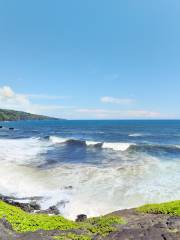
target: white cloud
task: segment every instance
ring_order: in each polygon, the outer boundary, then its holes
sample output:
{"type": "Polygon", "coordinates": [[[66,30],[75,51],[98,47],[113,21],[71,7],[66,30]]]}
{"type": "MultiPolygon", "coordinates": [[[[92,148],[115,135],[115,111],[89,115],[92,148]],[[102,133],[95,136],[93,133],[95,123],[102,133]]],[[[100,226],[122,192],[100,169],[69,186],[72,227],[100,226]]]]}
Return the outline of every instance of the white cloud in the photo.
{"type": "Polygon", "coordinates": [[[164,118],[168,118],[171,116],[167,116],[160,114],[162,113],[154,111],[138,110],[130,110],[126,111],[116,110],[96,109],[90,109],[87,108],[83,109],[77,109],[76,111],[85,117],[87,118],[110,119],[149,119],[164,118]]]}
{"type": "MultiPolygon", "coordinates": [[[[9,86],[0,87],[0,108],[19,110],[34,113],[41,114],[70,119],[151,119],[172,118],[176,118],[177,116],[168,115],[162,114],[156,111],[140,110],[122,110],[90,108],[78,108],[74,106],[64,106],[56,104],[39,104],[32,102],[30,96],[27,94],[22,94],[14,92],[9,86]]],[[[108,102],[108,100],[113,103],[117,103],[119,104],[123,102],[125,104],[132,102],[127,99],[122,101],[122,99],[118,99],[107,97],[104,98],[105,102],[108,102]]],[[[41,95],[39,96],[47,97],[47,95],[41,95]]]]}
{"type": "Polygon", "coordinates": [[[103,96],[105,97],[101,97],[101,99],[100,99],[102,103],[109,103],[116,104],[127,105],[131,104],[135,102],[135,100],[130,98],[116,98],[108,96],[103,96]]]}
{"type": "MultiPolygon", "coordinates": [[[[17,110],[25,111],[33,113],[41,114],[46,113],[46,114],[51,113],[54,115],[54,112],[58,111],[58,110],[67,108],[67,107],[59,105],[46,105],[36,104],[30,101],[30,99],[29,95],[16,93],[8,86],[4,86],[0,88],[0,108],[10,109],[17,110]]],[[[44,95],[39,95],[42,96],[46,96],[44,95]]]]}
{"type": "Polygon", "coordinates": [[[26,95],[21,94],[17,94],[8,86],[2,86],[4,87],[0,88],[0,106],[2,107],[9,108],[13,108],[17,106],[17,107],[28,106],[30,105],[30,102],[26,95]]]}

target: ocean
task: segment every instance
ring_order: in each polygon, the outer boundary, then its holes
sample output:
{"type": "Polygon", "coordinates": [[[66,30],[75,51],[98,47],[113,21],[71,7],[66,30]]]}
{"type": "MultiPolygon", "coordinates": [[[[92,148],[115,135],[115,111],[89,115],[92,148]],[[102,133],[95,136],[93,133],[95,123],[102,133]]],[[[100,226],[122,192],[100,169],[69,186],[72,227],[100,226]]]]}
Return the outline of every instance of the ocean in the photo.
{"type": "Polygon", "coordinates": [[[49,206],[57,205],[61,213],[67,218],[74,219],[79,214],[87,214],[88,217],[101,215],[114,211],[122,209],[135,207],[146,203],[159,202],[180,199],[180,121],[172,120],[142,120],[82,121],[84,120],[72,121],[47,120],[45,121],[32,121],[0,122],[3,127],[0,130],[0,193],[6,195],[20,198],[35,197],[40,197],[38,201],[42,208],[46,210],[49,206]],[[8,130],[12,126],[15,130],[8,130]]]}

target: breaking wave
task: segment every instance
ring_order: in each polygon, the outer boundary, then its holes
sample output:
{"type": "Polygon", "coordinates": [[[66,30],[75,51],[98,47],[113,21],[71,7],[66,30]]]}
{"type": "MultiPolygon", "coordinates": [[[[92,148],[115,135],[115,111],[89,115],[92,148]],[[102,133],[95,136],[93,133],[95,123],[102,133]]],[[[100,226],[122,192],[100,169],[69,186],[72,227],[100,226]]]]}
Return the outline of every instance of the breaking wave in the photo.
{"type": "Polygon", "coordinates": [[[104,149],[111,149],[115,151],[126,151],[130,146],[134,145],[133,143],[129,143],[113,142],[115,143],[107,142],[102,142],[90,141],[82,140],[72,139],[62,138],[54,136],[50,136],[49,139],[53,144],[59,144],[64,143],[68,144],[83,145],[89,147],[100,147],[104,149]]]}
{"type": "MultiPolygon", "coordinates": [[[[156,156],[150,155],[151,151],[158,152],[180,152],[180,145],[174,145],[146,144],[132,143],[87,141],[51,136],[46,139],[40,138],[6,139],[0,139],[0,173],[1,177],[0,186],[0,194],[9,195],[21,198],[39,196],[43,198],[37,202],[41,205],[42,209],[46,209],[50,206],[57,205],[61,213],[67,217],[73,219],[79,214],[83,213],[89,216],[95,216],[105,214],[120,209],[134,207],[146,203],[178,199],[180,198],[179,184],[180,180],[180,162],[178,158],[173,160],[171,159],[165,161],[161,156],[156,156]],[[80,149],[83,150],[82,146],[89,149],[98,154],[98,158],[102,158],[107,157],[108,163],[103,162],[97,165],[89,163],[79,162],[72,163],[68,162],[61,162],[48,168],[38,167],[46,162],[46,157],[49,153],[49,151],[55,148],[59,149],[59,145],[63,147],[65,145],[72,146],[76,146],[75,151],[80,149]],[[98,150],[103,148],[103,152],[98,150]],[[112,152],[107,150],[111,148],[112,152]]],[[[68,150],[71,155],[71,148],[68,150]]],[[[82,151],[85,155],[87,151],[82,151]]],[[[78,157],[82,156],[78,152],[78,157]]]]}
{"type": "Polygon", "coordinates": [[[56,144],[68,144],[79,145],[87,147],[99,147],[103,149],[110,149],[116,151],[128,151],[126,150],[135,151],[147,152],[150,151],[166,151],[180,152],[180,145],[166,145],[146,143],[135,143],[115,142],[103,142],[84,140],[73,139],[67,138],[63,138],[55,136],[50,136],[49,139],[51,143],[56,144]]]}

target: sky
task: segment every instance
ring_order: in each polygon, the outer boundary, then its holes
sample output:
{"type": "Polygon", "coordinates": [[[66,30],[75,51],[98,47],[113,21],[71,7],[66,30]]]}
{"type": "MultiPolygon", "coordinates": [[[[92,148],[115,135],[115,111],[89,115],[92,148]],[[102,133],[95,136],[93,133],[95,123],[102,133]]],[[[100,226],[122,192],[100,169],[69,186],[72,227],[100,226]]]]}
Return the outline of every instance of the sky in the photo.
{"type": "Polygon", "coordinates": [[[70,119],[180,119],[180,31],[180,0],[174,0],[87,0],[33,0],[29,1],[19,0],[0,0],[0,108],[20,110],[70,119]]]}

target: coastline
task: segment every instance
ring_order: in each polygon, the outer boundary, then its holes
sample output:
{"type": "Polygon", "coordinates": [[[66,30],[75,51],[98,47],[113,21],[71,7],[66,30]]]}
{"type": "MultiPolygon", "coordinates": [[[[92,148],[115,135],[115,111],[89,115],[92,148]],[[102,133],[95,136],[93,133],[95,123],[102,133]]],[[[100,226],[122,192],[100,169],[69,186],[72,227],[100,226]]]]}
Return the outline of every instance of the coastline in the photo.
{"type": "MultiPolygon", "coordinates": [[[[12,240],[10,239],[19,240],[54,240],[94,240],[139,240],[176,240],[180,239],[180,201],[176,201],[159,204],[151,204],[142,206],[142,207],[117,211],[104,216],[92,218],[87,218],[83,216],[79,216],[79,219],[74,222],[66,219],[57,213],[49,212],[37,212],[38,206],[34,204],[31,209],[27,207],[27,204],[23,203],[17,204],[17,199],[13,199],[6,196],[0,195],[0,239],[5,240],[5,239],[12,240]]],[[[31,201],[35,201],[34,197],[31,201]]]]}
{"type": "Polygon", "coordinates": [[[68,121],[31,121],[26,120],[5,124],[1,131],[1,187],[0,192],[8,196],[0,196],[0,234],[0,239],[39,240],[104,240],[120,240],[163,240],[180,239],[180,203],[176,206],[165,207],[166,212],[160,211],[157,207],[155,212],[144,212],[128,208],[142,205],[148,202],[163,202],[172,199],[180,199],[178,183],[179,177],[180,138],[177,134],[179,123],[175,124],[171,122],[132,122],[110,121],[106,122],[68,121]],[[69,220],[75,218],[81,213],[85,214],[78,217],[78,222],[69,220]],[[9,131],[13,126],[15,131],[9,131]],[[129,209],[117,211],[119,209],[129,209]],[[172,212],[173,208],[177,212],[172,212]],[[95,218],[92,217],[103,215],[95,218]]]}

